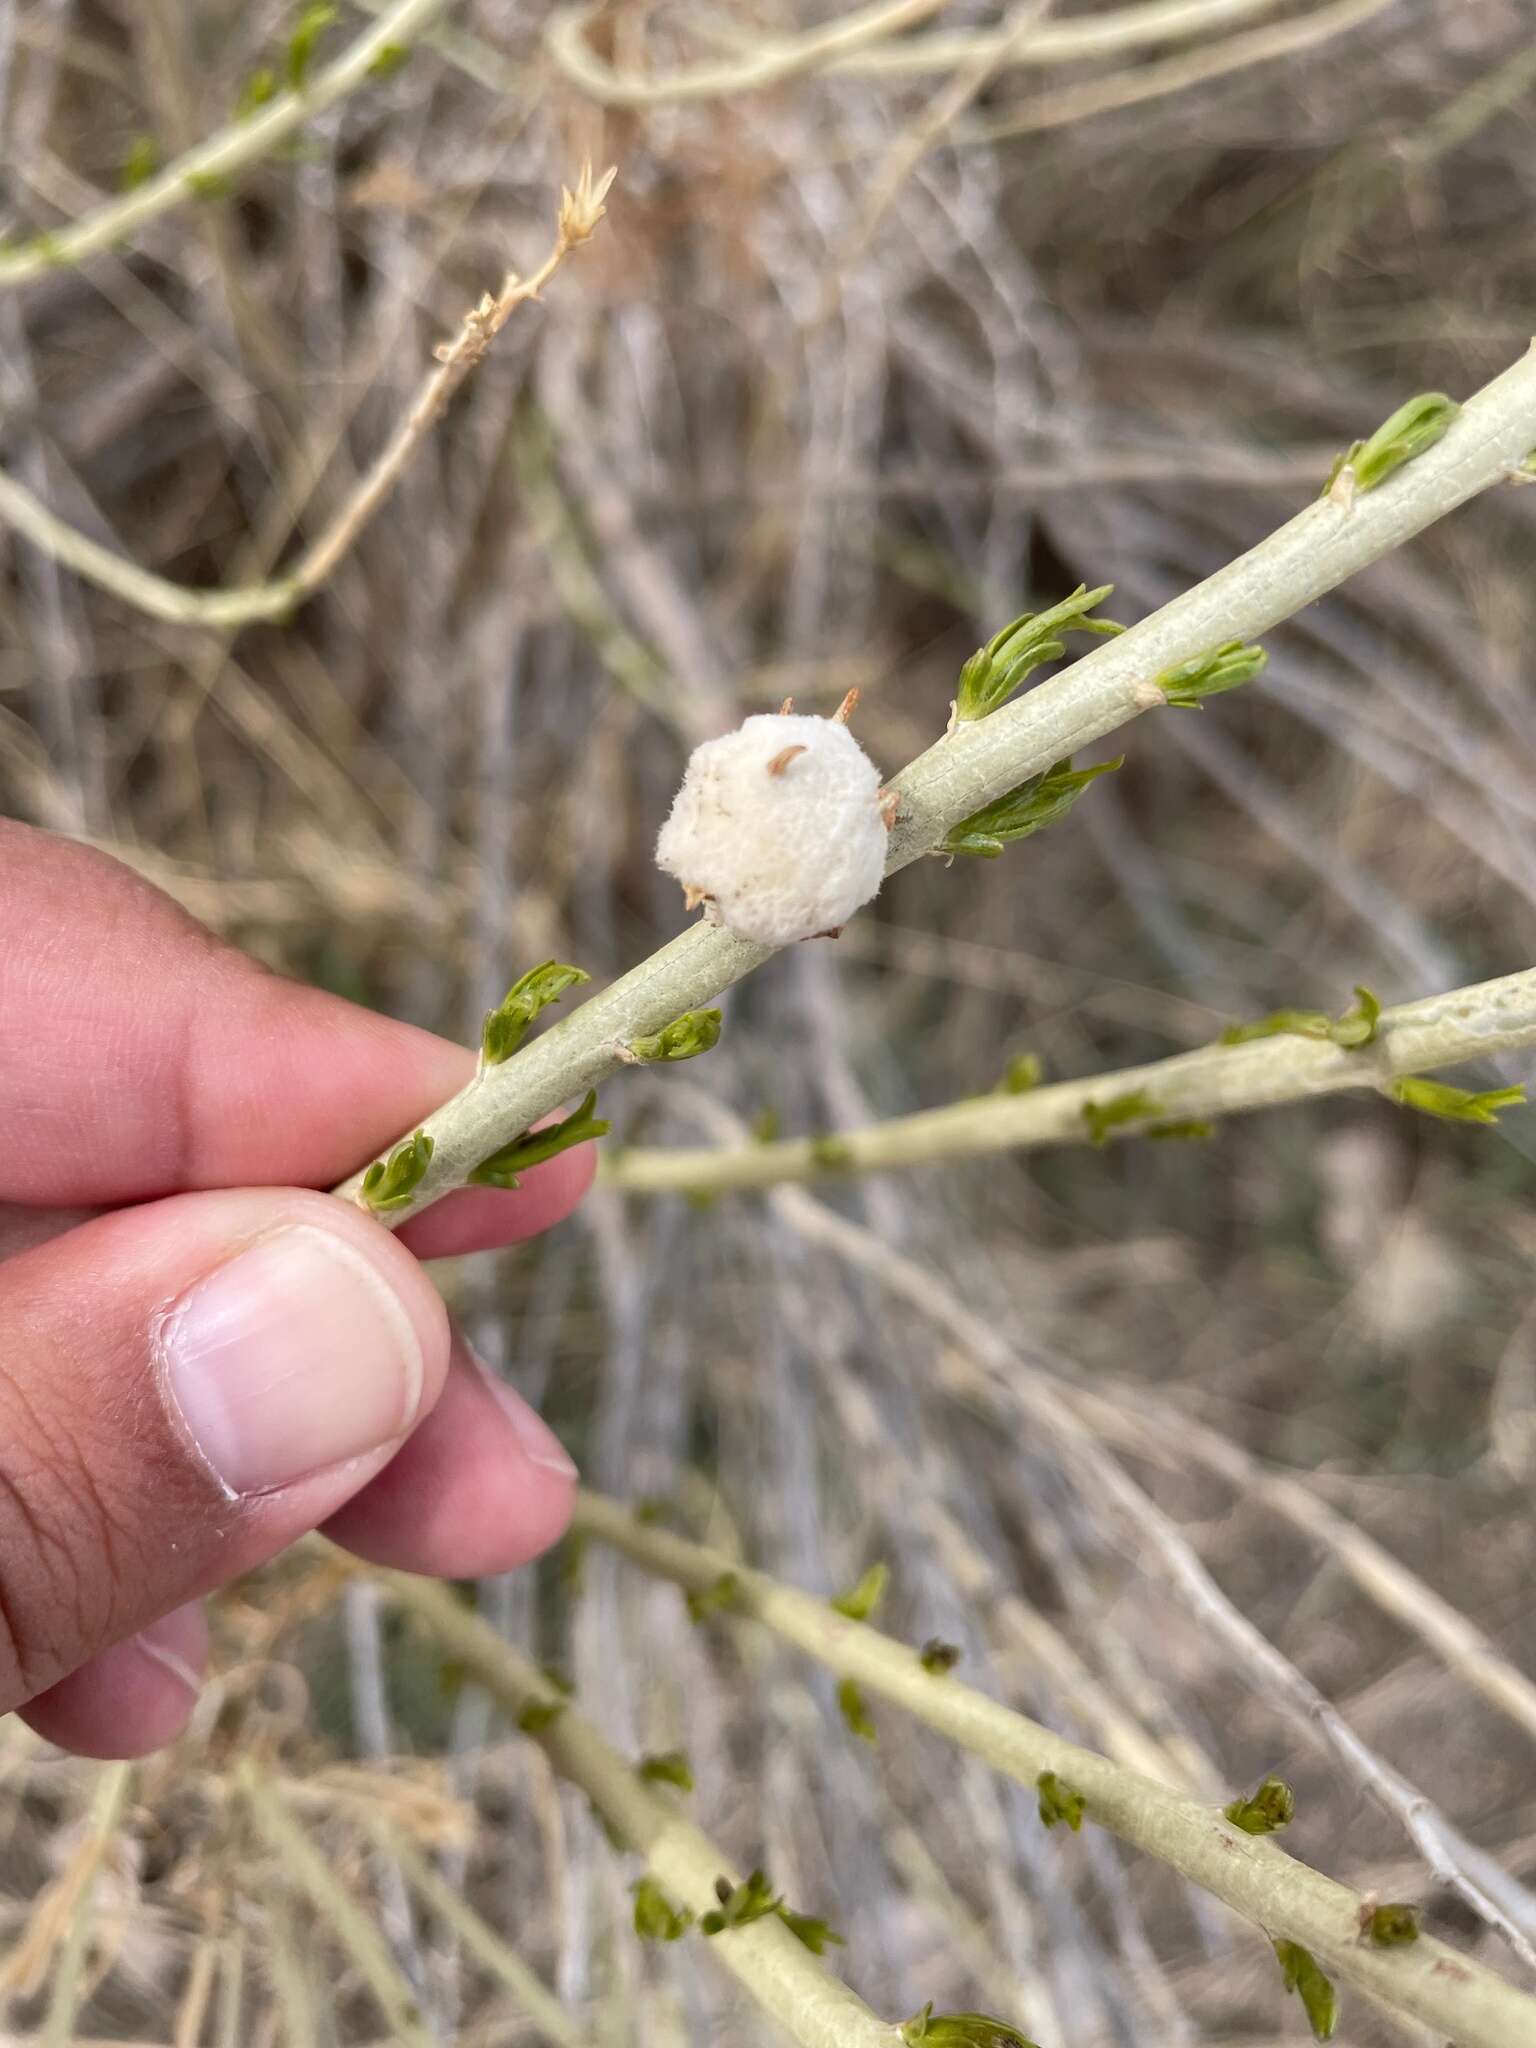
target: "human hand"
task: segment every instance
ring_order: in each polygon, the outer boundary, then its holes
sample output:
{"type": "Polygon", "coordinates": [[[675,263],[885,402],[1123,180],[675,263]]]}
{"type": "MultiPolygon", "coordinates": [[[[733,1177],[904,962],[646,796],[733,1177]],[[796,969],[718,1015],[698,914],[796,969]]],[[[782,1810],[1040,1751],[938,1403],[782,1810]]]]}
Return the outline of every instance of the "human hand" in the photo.
{"type": "Polygon", "coordinates": [[[206,1645],[198,1599],[318,1526],[364,1559],[455,1578],[506,1570],[538,1554],[561,1534],[571,1514],[575,1468],[534,1411],[484,1374],[417,1260],[510,1243],[543,1230],[576,1206],[594,1171],[590,1146],[530,1169],[520,1189],[451,1195],[392,1234],[322,1192],[458,1089],[474,1071],[474,1055],[434,1036],[268,974],[110,858],[0,819],[0,1713],[18,1709],[39,1733],[82,1754],[128,1757],[176,1735],[194,1703],[206,1645]]]}

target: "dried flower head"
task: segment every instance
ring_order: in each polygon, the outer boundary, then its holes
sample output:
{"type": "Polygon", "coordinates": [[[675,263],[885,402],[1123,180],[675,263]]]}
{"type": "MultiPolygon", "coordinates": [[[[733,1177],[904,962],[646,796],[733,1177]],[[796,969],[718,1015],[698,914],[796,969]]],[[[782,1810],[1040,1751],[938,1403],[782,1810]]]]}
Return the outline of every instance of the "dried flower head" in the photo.
{"type": "Polygon", "coordinates": [[[617,167],[611,167],[594,183],[591,162],[583,163],[574,193],[563,185],[558,221],[560,235],[567,246],[576,246],[589,238],[605,215],[603,202],[617,175],[617,167]]]}
{"type": "Polygon", "coordinates": [[[878,772],[846,727],[834,719],[783,714],[750,716],[738,730],[696,748],[657,844],[658,865],[681,882],[690,903],[707,899],[720,923],[743,937],[777,947],[836,930],[878,893],[889,843],[878,772]]]}

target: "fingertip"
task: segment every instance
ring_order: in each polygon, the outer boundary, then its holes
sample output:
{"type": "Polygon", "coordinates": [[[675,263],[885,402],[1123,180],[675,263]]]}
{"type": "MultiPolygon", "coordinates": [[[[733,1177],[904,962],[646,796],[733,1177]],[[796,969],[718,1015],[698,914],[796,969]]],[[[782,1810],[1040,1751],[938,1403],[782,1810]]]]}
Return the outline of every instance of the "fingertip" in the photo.
{"type": "Polygon", "coordinates": [[[384,1470],[329,1519],[325,1533],[369,1562],[437,1577],[474,1578],[510,1571],[543,1553],[564,1535],[574,1508],[577,1469],[552,1431],[514,1391],[494,1379],[456,1333],[449,1377],[436,1410],[384,1470]]]}
{"type": "Polygon", "coordinates": [[[207,1658],[207,1626],[201,1604],[192,1603],[174,1610],[135,1635],[99,1654],[20,1709],[21,1716],[41,1737],[76,1755],[103,1760],[126,1760],[150,1754],[177,1739],[190,1718],[202,1684],[207,1658]]]}

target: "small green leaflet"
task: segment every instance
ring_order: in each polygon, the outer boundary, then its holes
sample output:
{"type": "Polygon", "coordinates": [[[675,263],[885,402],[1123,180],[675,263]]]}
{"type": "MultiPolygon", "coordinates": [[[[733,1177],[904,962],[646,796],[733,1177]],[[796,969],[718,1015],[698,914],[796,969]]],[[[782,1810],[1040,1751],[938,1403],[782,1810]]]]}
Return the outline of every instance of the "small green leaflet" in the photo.
{"type": "Polygon", "coordinates": [[[570,988],[590,980],[590,975],[577,967],[551,960],[532,968],[515,982],[498,1007],[485,1016],[482,1032],[482,1065],[491,1066],[501,1064],[519,1048],[531,1024],[545,1007],[561,999],[570,988]]]}
{"type": "Polygon", "coordinates": [[[1084,1795],[1058,1777],[1056,1773],[1048,1770],[1040,1773],[1036,1781],[1039,1817],[1047,1829],[1063,1823],[1074,1833],[1080,1831],[1086,1805],[1084,1795]]]}
{"type": "Polygon", "coordinates": [[[681,1751],[674,1750],[646,1755],[638,1766],[638,1774],[643,1782],[666,1784],[686,1793],[693,1792],[695,1783],[692,1771],[686,1757],[681,1751]]]}
{"type": "Polygon", "coordinates": [[[434,1151],[434,1140],[421,1129],[393,1148],[386,1158],[374,1161],[365,1171],[360,1190],[363,1203],[374,1212],[388,1212],[408,1205],[426,1172],[434,1151]]]}
{"type": "Polygon", "coordinates": [[[553,1157],[578,1144],[605,1136],[611,1127],[608,1121],[593,1117],[597,1092],[591,1089],[578,1108],[557,1124],[525,1133],[485,1159],[466,1176],[471,1183],[507,1189],[519,1186],[518,1173],[553,1157]]]}
{"type": "Polygon", "coordinates": [[[1256,678],[1267,665],[1268,655],[1263,647],[1232,640],[1208,653],[1172,667],[1157,677],[1156,686],[1163,692],[1167,705],[1200,710],[1205,699],[1234,689],[1256,678]]]}
{"type": "Polygon", "coordinates": [[[1277,1776],[1268,1775],[1250,1796],[1233,1802],[1224,1809],[1225,1819],[1249,1835],[1269,1834],[1287,1826],[1295,1816],[1295,1799],[1290,1787],[1277,1776]]]}
{"type": "Polygon", "coordinates": [[[1218,1042],[1229,1047],[1281,1035],[1293,1035],[1331,1042],[1349,1051],[1369,1045],[1377,1038],[1382,1005],[1370,988],[1356,984],[1354,990],[1356,1005],[1336,1019],[1330,1019],[1325,1013],[1285,1008],[1250,1023],[1227,1026],[1218,1042]]]}
{"type": "Polygon", "coordinates": [[[691,1910],[675,1906],[657,1882],[649,1876],[643,1876],[631,1886],[634,1899],[633,1925],[636,1933],[642,1940],[670,1942],[680,1939],[692,1924],[695,1916],[691,1910]]]}
{"type": "Polygon", "coordinates": [[[1390,1094],[1395,1101],[1429,1115],[1446,1120],[1492,1125],[1498,1122],[1497,1110],[1525,1102],[1524,1086],[1516,1085],[1488,1091],[1476,1092],[1423,1077],[1413,1076],[1398,1079],[1390,1085],[1390,1094]]]}
{"type": "Polygon", "coordinates": [[[867,1621],[881,1600],[889,1577],[889,1568],[882,1562],[877,1562],[869,1567],[854,1587],[831,1602],[835,1611],[849,1619],[860,1622],[867,1621]]]}
{"type": "Polygon", "coordinates": [[[1080,771],[1073,770],[1069,758],[1062,759],[950,829],[937,851],[946,854],[997,858],[1006,844],[1021,840],[1061,820],[1098,776],[1116,771],[1123,765],[1124,756],[1080,771]]]}
{"type": "Polygon", "coordinates": [[[1316,2039],[1324,2041],[1332,2038],[1337,2020],[1337,2000],[1333,1984],[1307,1949],[1289,1940],[1278,1940],[1273,1945],[1283,1971],[1286,1990],[1297,1992],[1316,2039]]]}
{"type": "Polygon", "coordinates": [[[1114,1131],[1128,1124],[1158,1117],[1162,1107],[1142,1088],[1115,1097],[1102,1104],[1091,1101],[1084,1104],[1081,1111],[1091,1144],[1102,1148],[1114,1131]]]}
{"type": "Polygon", "coordinates": [[[1065,651],[1065,636],[1076,632],[1109,637],[1125,630],[1118,623],[1089,616],[1112,592],[1111,584],[1090,591],[1082,584],[1068,598],[1042,614],[1022,614],[971,656],[962,669],[957,687],[955,714],[958,721],[971,722],[987,716],[1007,701],[1036,667],[1060,657],[1065,651]]]}
{"type": "Polygon", "coordinates": [[[721,1034],[722,1012],[718,1007],[684,1014],[655,1034],[630,1040],[624,1049],[631,1060],[642,1063],[671,1063],[690,1059],[710,1050],[718,1043],[721,1034]]]}
{"type": "Polygon", "coordinates": [[[1433,392],[1416,396],[1403,404],[1366,441],[1356,441],[1336,460],[1321,493],[1324,498],[1333,497],[1346,469],[1353,473],[1353,489],[1346,497],[1371,491],[1398,469],[1437,443],[1462,411],[1459,404],[1443,393],[1433,392]]]}
{"type": "Polygon", "coordinates": [[[931,2003],[905,2023],[900,2029],[902,2041],[910,2048],[1036,2048],[1019,2031],[1004,2021],[978,2013],[935,2014],[931,2003]]]}
{"type": "Polygon", "coordinates": [[[857,1683],[851,1679],[844,1679],[837,1688],[837,1702],[844,1720],[851,1732],[861,1739],[873,1745],[878,1742],[878,1732],[857,1683]]]}

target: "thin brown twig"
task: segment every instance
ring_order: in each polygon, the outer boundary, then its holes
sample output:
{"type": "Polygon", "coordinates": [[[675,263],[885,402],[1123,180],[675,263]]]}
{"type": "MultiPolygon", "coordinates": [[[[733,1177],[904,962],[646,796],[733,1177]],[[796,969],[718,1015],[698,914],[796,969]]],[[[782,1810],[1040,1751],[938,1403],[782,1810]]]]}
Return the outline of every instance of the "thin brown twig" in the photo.
{"type": "Polygon", "coordinates": [[[175,623],[231,629],[254,621],[284,617],[320,587],[386,498],[462,382],[479,363],[516,307],[537,297],[566,254],[589,238],[606,212],[602,202],[617,173],[611,169],[595,182],[586,164],[574,192],[563,190],[556,235],[545,260],[526,278],[510,272],[496,294],[486,294],[466,316],[455,339],[438,347],[438,366],[427,375],[395,433],[321,535],[288,573],[262,583],[219,590],[195,590],[140,568],[58,518],[11,475],[0,471],[0,514],[44,553],[149,615],[175,623]]]}

